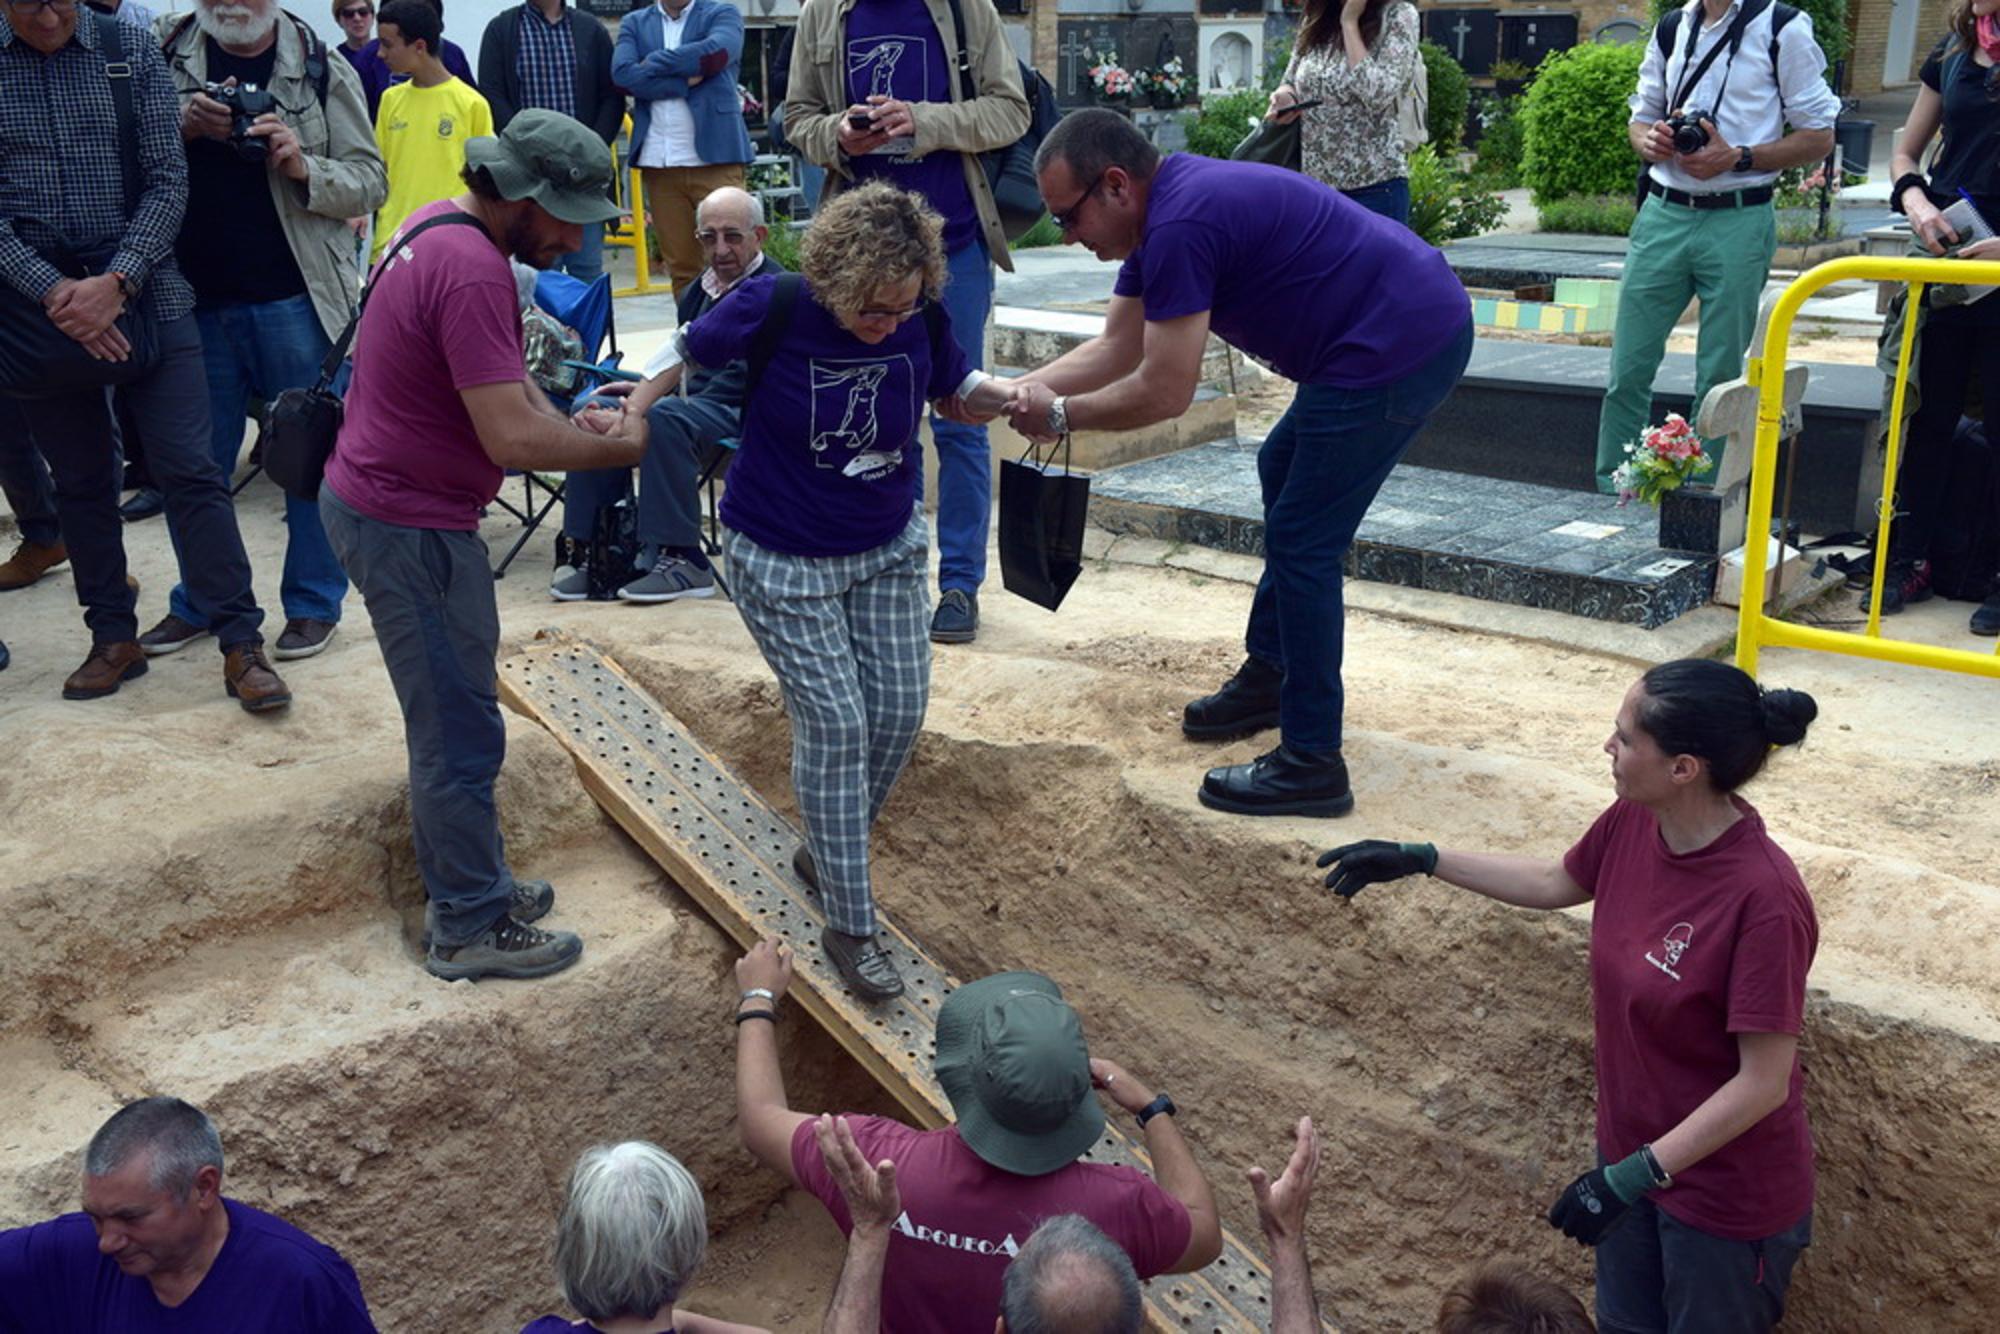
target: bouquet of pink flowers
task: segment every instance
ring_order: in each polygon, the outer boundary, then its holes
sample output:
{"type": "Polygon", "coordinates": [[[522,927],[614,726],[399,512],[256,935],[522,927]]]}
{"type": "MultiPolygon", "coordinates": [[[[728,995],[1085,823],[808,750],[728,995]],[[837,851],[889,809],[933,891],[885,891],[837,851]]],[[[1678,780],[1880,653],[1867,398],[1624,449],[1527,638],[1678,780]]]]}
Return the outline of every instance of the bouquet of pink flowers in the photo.
{"type": "Polygon", "coordinates": [[[1715,460],[1707,454],[1691,425],[1680,414],[1669,414],[1664,423],[1646,430],[1638,442],[1624,446],[1627,460],[1615,470],[1613,477],[1622,505],[1636,497],[1657,508],[1664,494],[1713,469],[1715,460]]]}
{"type": "Polygon", "coordinates": [[[1118,64],[1111,55],[1099,52],[1098,63],[1087,70],[1094,92],[1100,99],[1108,100],[1129,99],[1138,90],[1133,74],[1118,64]]]}

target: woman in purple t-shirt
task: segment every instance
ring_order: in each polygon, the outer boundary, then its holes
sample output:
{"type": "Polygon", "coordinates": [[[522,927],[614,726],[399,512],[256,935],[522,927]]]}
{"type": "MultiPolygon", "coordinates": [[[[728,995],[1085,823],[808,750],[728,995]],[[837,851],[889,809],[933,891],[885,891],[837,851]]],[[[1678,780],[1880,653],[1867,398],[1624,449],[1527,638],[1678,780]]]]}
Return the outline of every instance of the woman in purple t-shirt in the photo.
{"type": "Polygon", "coordinates": [[[1713,660],[1685,660],[1654,666],[1628,691],[1607,743],[1617,799],[1562,861],[1442,850],[1429,843],[1358,842],[1324,853],[1328,887],[1348,898],[1362,887],[1422,872],[1505,903],[1553,910],[1592,902],[1590,961],[1596,1044],[1598,1167],[1577,1177],[1552,1205],[1548,1221],[1582,1244],[1596,1246],[1596,1318],[1605,1329],[1743,1334],[1771,1329],[1781,1317],[1792,1267],[1809,1239],[1814,1162],[1797,1051],[1817,927],[1811,900],[1793,863],[1768,835],[1756,810],[1734,793],[1760,770],[1772,747],[1800,742],[1817,711],[1809,694],[1763,690],[1742,670],[1713,660]]]}
{"type": "Polygon", "coordinates": [[[799,876],[821,893],[828,920],[822,947],[855,993],[871,1001],[900,995],[903,983],[888,952],[878,943],[869,868],[869,831],[914,745],[927,705],[929,681],[928,529],[920,505],[920,423],[927,400],[956,420],[986,419],[1012,401],[1012,387],[969,368],[939,301],[946,278],[942,219],[919,196],[876,180],[846,190],[820,210],[801,245],[802,274],[748,279],[676,338],[665,367],[634,391],[624,411],[641,413],[680,384],[683,363],[714,368],[749,361],[741,437],[720,511],[734,603],[779,682],[793,730],[793,781],[808,839],[793,860],[799,876]]]}

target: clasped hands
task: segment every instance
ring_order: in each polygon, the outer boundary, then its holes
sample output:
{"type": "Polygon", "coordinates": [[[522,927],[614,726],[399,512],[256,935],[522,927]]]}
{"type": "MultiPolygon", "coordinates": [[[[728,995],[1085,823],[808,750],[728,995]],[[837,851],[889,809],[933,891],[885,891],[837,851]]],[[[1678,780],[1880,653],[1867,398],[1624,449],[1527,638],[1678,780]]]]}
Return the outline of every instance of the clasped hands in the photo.
{"type": "Polygon", "coordinates": [[[937,400],[934,405],[939,415],[948,420],[971,425],[984,425],[1005,413],[1013,429],[1036,444],[1052,443],[1061,437],[1049,429],[1049,411],[1057,395],[1045,384],[1023,378],[1009,379],[993,377],[982,383],[972,394],[937,400]]]}
{"type": "Polygon", "coordinates": [[[114,323],[124,312],[125,300],[114,275],[104,274],[82,279],[63,279],[54,286],[44,300],[44,309],[58,330],[79,343],[95,358],[102,361],[119,362],[128,359],[131,353],[130,343],[114,323]]]}

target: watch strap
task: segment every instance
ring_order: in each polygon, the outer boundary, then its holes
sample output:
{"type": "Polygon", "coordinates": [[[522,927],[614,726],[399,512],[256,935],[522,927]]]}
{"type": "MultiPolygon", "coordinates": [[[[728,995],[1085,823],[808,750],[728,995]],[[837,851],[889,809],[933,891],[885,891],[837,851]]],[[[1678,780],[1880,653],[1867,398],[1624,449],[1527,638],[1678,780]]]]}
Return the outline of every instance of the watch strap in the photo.
{"type": "Polygon", "coordinates": [[[1160,1093],[1149,1103],[1135,1114],[1138,1124],[1143,1129],[1151,1119],[1160,1114],[1177,1115],[1177,1107],[1167,1093],[1160,1093]]]}
{"type": "Polygon", "coordinates": [[[1756,170],[1754,162],[1754,147],[1746,145],[1741,147],[1736,163],[1733,170],[1737,172],[1748,172],[1756,170]]]}
{"type": "Polygon", "coordinates": [[[1653,1187],[1657,1189],[1670,1188],[1673,1184],[1672,1177],[1665,1169],[1654,1152],[1652,1145],[1648,1143],[1641,1146],[1640,1153],[1651,1177],[1653,1187]]]}

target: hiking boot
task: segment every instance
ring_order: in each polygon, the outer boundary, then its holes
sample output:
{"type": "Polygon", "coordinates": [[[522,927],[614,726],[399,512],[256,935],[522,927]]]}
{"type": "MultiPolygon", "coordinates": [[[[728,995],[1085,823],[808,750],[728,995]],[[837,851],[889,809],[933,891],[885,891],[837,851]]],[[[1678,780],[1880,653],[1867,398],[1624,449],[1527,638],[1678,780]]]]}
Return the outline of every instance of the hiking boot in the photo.
{"type": "Polygon", "coordinates": [[[170,613],[153,627],[139,636],[138,642],[148,656],[158,656],[176,652],[210,633],[208,628],[195,625],[174,614],[170,613]]]}
{"type": "Polygon", "coordinates": [[[272,656],[278,660],[299,660],[317,655],[327,647],[337,628],[336,623],[310,618],[292,618],[287,620],[283,633],[277,639],[272,656]]]}
{"type": "Polygon", "coordinates": [[[36,582],[50,570],[65,563],[68,559],[65,545],[60,542],[46,545],[24,539],[5,563],[0,565],[0,591],[11,591],[29,586],[36,582]]]}
{"type": "Polygon", "coordinates": [[[1972,634],[1987,637],[2000,636],[2000,591],[1990,596],[1972,613],[1968,628],[1972,634]]]}
{"type": "MultiPolygon", "coordinates": [[[[1899,613],[1908,605],[1928,600],[1933,596],[1929,562],[1893,557],[1886,572],[1882,595],[1881,613],[1886,616],[1899,613]]],[[[1870,594],[1864,593],[1859,607],[1865,616],[1870,610],[1870,594]]]]}
{"type": "Polygon", "coordinates": [[[570,967],[582,956],[581,938],[572,932],[546,932],[518,921],[510,914],[503,914],[486,932],[469,943],[449,949],[429,948],[424,965],[432,975],[448,981],[473,980],[490,977],[524,979],[546,976],[570,967]]]}
{"type": "Polygon", "coordinates": [[[62,693],[64,699],[83,700],[103,697],[115,693],[123,682],[142,676],[148,669],[145,652],[135,640],[94,645],[83,664],[65,680],[62,693]]]}
{"type": "Polygon", "coordinates": [[[802,842],[793,854],[792,865],[795,874],[806,887],[817,894],[820,889],[816,866],[809,847],[802,842]]]}
{"type": "Polygon", "coordinates": [[[552,599],[561,602],[569,602],[587,600],[589,596],[589,579],[587,571],[582,565],[558,570],[549,590],[552,599]]]}
{"type": "Polygon", "coordinates": [[[973,642],[976,636],[979,621],[977,594],[957,589],[947,589],[942,592],[929,629],[929,637],[932,642],[950,644],[973,642]]]}
{"type": "Polygon", "coordinates": [[[821,942],[823,951],[852,991],[864,1000],[890,999],[903,993],[904,984],[890,954],[878,944],[875,936],[856,936],[828,927],[822,931],[821,942]]]}
{"type": "Polygon", "coordinates": [[[270,667],[260,643],[248,642],[228,650],[225,657],[225,685],[228,696],[238,699],[245,712],[258,713],[282,709],[291,703],[292,695],[282,678],[270,667]]]}
{"type": "MultiPolygon", "coordinates": [[[[552,909],[555,893],[552,884],[545,880],[517,880],[509,901],[507,912],[517,923],[528,924],[541,919],[552,909]]],[[[421,948],[428,954],[431,949],[435,930],[436,907],[434,902],[427,901],[424,927],[421,939],[421,948]]]]}
{"type": "Polygon", "coordinates": [[[663,552],[649,572],[619,589],[616,594],[620,600],[645,604],[665,603],[684,598],[707,598],[715,593],[714,573],[682,556],[663,552]]]}
{"type": "Polygon", "coordinates": [[[119,506],[119,514],[125,523],[137,523],[157,516],[164,510],[165,498],[163,492],[155,488],[139,488],[132,497],[119,506]]]}
{"type": "Polygon", "coordinates": [[[1213,809],[1248,815],[1293,815],[1332,817],[1348,814],[1354,804],[1343,759],[1337,750],[1323,755],[1294,751],[1282,745],[1247,764],[1214,768],[1207,773],[1198,794],[1201,803],[1213,809]]]}
{"type": "Polygon", "coordinates": [[[1235,674],[1216,692],[1185,705],[1182,729],[1185,736],[1199,740],[1230,739],[1279,725],[1279,697],[1283,676],[1281,669],[1253,656],[1247,656],[1235,674]]]}

